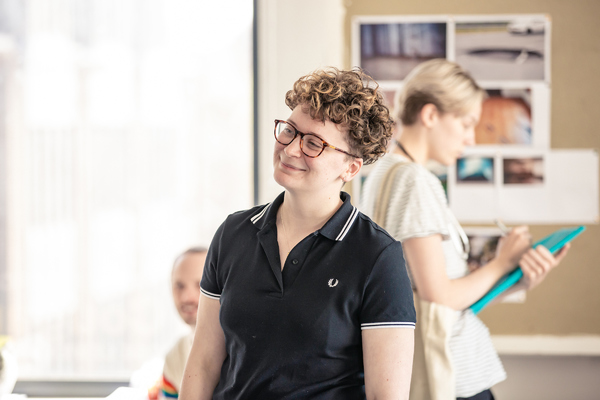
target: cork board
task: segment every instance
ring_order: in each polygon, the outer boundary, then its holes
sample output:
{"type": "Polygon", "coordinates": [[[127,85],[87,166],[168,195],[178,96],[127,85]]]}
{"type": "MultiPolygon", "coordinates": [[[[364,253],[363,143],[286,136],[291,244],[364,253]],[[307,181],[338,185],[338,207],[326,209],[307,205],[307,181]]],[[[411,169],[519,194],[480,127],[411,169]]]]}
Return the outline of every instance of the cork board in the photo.
{"type": "MultiPolygon", "coordinates": [[[[552,20],[551,52],[550,61],[552,99],[550,107],[550,148],[555,149],[599,149],[600,145],[596,109],[600,101],[600,78],[597,73],[600,63],[600,26],[597,22],[600,11],[600,2],[593,0],[576,0],[569,2],[558,0],[533,0],[526,2],[514,0],[493,0],[482,2],[471,0],[452,2],[425,0],[418,2],[399,2],[391,0],[347,0],[344,30],[345,66],[351,68],[351,21],[354,16],[414,15],[483,14],[547,14],[552,20]]],[[[559,267],[546,280],[541,286],[527,293],[527,302],[500,304],[487,308],[481,313],[481,317],[494,335],[545,335],[600,334],[600,319],[595,311],[600,308],[600,291],[596,288],[600,279],[600,227],[596,224],[588,224],[586,232],[574,242],[571,252],[559,267]]],[[[530,229],[534,237],[542,237],[566,225],[531,225],[530,229]]]]}

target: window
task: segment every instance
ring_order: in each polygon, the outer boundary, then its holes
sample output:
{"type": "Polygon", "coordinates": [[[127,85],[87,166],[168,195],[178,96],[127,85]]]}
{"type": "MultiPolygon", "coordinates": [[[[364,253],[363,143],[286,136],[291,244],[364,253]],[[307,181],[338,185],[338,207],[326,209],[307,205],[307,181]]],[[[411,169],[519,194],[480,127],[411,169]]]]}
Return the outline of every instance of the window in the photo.
{"type": "Polygon", "coordinates": [[[75,378],[126,379],[148,359],[162,355],[187,328],[177,317],[170,295],[170,268],[176,255],[191,245],[209,244],[213,234],[228,213],[252,206],[252,1],[205,2],[193,0],[34,0],[26,2],[5,2],[0,11],[4,31],[0,37],[0,70],[5,106],[1,107],[7,156],[6,246],[6,325],[15,346],[21,378],[75,378]]]}

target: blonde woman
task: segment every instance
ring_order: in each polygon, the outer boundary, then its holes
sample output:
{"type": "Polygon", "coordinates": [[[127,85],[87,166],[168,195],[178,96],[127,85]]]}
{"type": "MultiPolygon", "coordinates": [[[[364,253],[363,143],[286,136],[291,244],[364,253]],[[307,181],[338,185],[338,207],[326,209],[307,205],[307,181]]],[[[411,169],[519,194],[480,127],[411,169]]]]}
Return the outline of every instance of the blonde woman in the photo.
{"type": "Polygon", "coordinates": [[[290,111],[285,120],[274,120],[274,179],[286,190],[271,203],[230,215],[217,232],[210,247],[202,280],[195,336],[184,374],[181,400],[220,399],[301,399],[312,400],[407,399],[412,365],[415,313],[409,279],[404,264],[401,245],[352,205],[342,186],[355,177],[363,165],[373,162],[385,153],[391,134],[392,122],[379,90],[369,84],[369,77],[360,72],[328,69],[299,78],[285,98],[290,111]]]}
{"type": "MultiPolygon", "coordinates": [[[[412,284],[420,299],[456,310],[456,319],[449,336],[450,372],[454,377],[454,385],[446,389],[441,398],[494,399],[489,388],[505,379],[505,372],[490,339],[487,327],[467,308],[482,296],[505,274],[520,265],[525,275],[515,289],[531,289],[541,282],[566,254],[566,247],[554,258],[545,247],[531,248],[527,226],[516,227],[501,240],[496,257],[476,271],[469,273],[466,261],[468,242],[462,229],[449,209],[441,182],[424,167],[428,161],[433,160],[445,165],[453,165],[466,146],[474,144],[474,129],[479,120],[484,92],[464,69],[455,63],[439,59],[426,62],[416,67],[407,78],[399,99],[399,128],[390,152],[374,167],[366,181],[362,209],[367,215],[373,215],[384,179],[391,168],[398,165],[395,173],[385,219],[381,224],[391,235],[402,242],[412,284]]],[[[413,376],[413,381],[418,381],[420,376],[413,376]]]]}

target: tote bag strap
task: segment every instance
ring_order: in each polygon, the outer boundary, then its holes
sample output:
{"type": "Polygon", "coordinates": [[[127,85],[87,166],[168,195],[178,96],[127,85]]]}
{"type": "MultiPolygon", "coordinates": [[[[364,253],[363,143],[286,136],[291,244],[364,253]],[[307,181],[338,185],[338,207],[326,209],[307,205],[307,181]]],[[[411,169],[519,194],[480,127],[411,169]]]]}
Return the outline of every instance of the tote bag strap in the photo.
{"type": "MultiPolygon", "coordinates": [[[[418,321],[415,333],[415,350],[413,364],[413,371],[410,390],[410,400],[446,400],[455,399],[455,374],[450,358],[449,342],[453,325],[458,316],[457,312],[445,306],[423,300],[419,297],[417,293],[413,292],[418,321]]],[[[397,162],[385,173],[378,191],[374,207],[373,221],[384,228],[395,178],[400,167],[410,163],[406,162],[397,162]]]]}
{"type": "Polygon", "coordinates": [[[373,219],[375,223],[383,227],[385,223],[386,218],[393,186],[394,179],[397,172],[400,167],[409,163],[403,162],[398,162],[388,169],[388,170],[384,176],[378,191],[374,207],[373,219]]]}

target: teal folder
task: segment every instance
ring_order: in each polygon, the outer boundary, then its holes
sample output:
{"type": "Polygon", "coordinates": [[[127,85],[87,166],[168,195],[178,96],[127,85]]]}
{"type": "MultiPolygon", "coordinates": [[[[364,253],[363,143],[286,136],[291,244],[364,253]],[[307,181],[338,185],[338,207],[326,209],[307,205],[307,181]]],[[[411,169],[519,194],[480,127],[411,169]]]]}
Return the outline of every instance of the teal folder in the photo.
{"type": "MultiPolygon", "coordinates": [[[[469,307],[476,314],[479,312],[493,300],[508,289],[517,283],[523,275],[521,268],[517,267],[515,270],[506,275],[487,293],[479,300],[469,307]]],[[[534,248],[539,245],[544,245],[552,254],[556,254],[559,250],[585,230],[585,226],[580,226],[573,228],[566,228],[560,229],[540,240],[533,245],[534,248]]]]}

